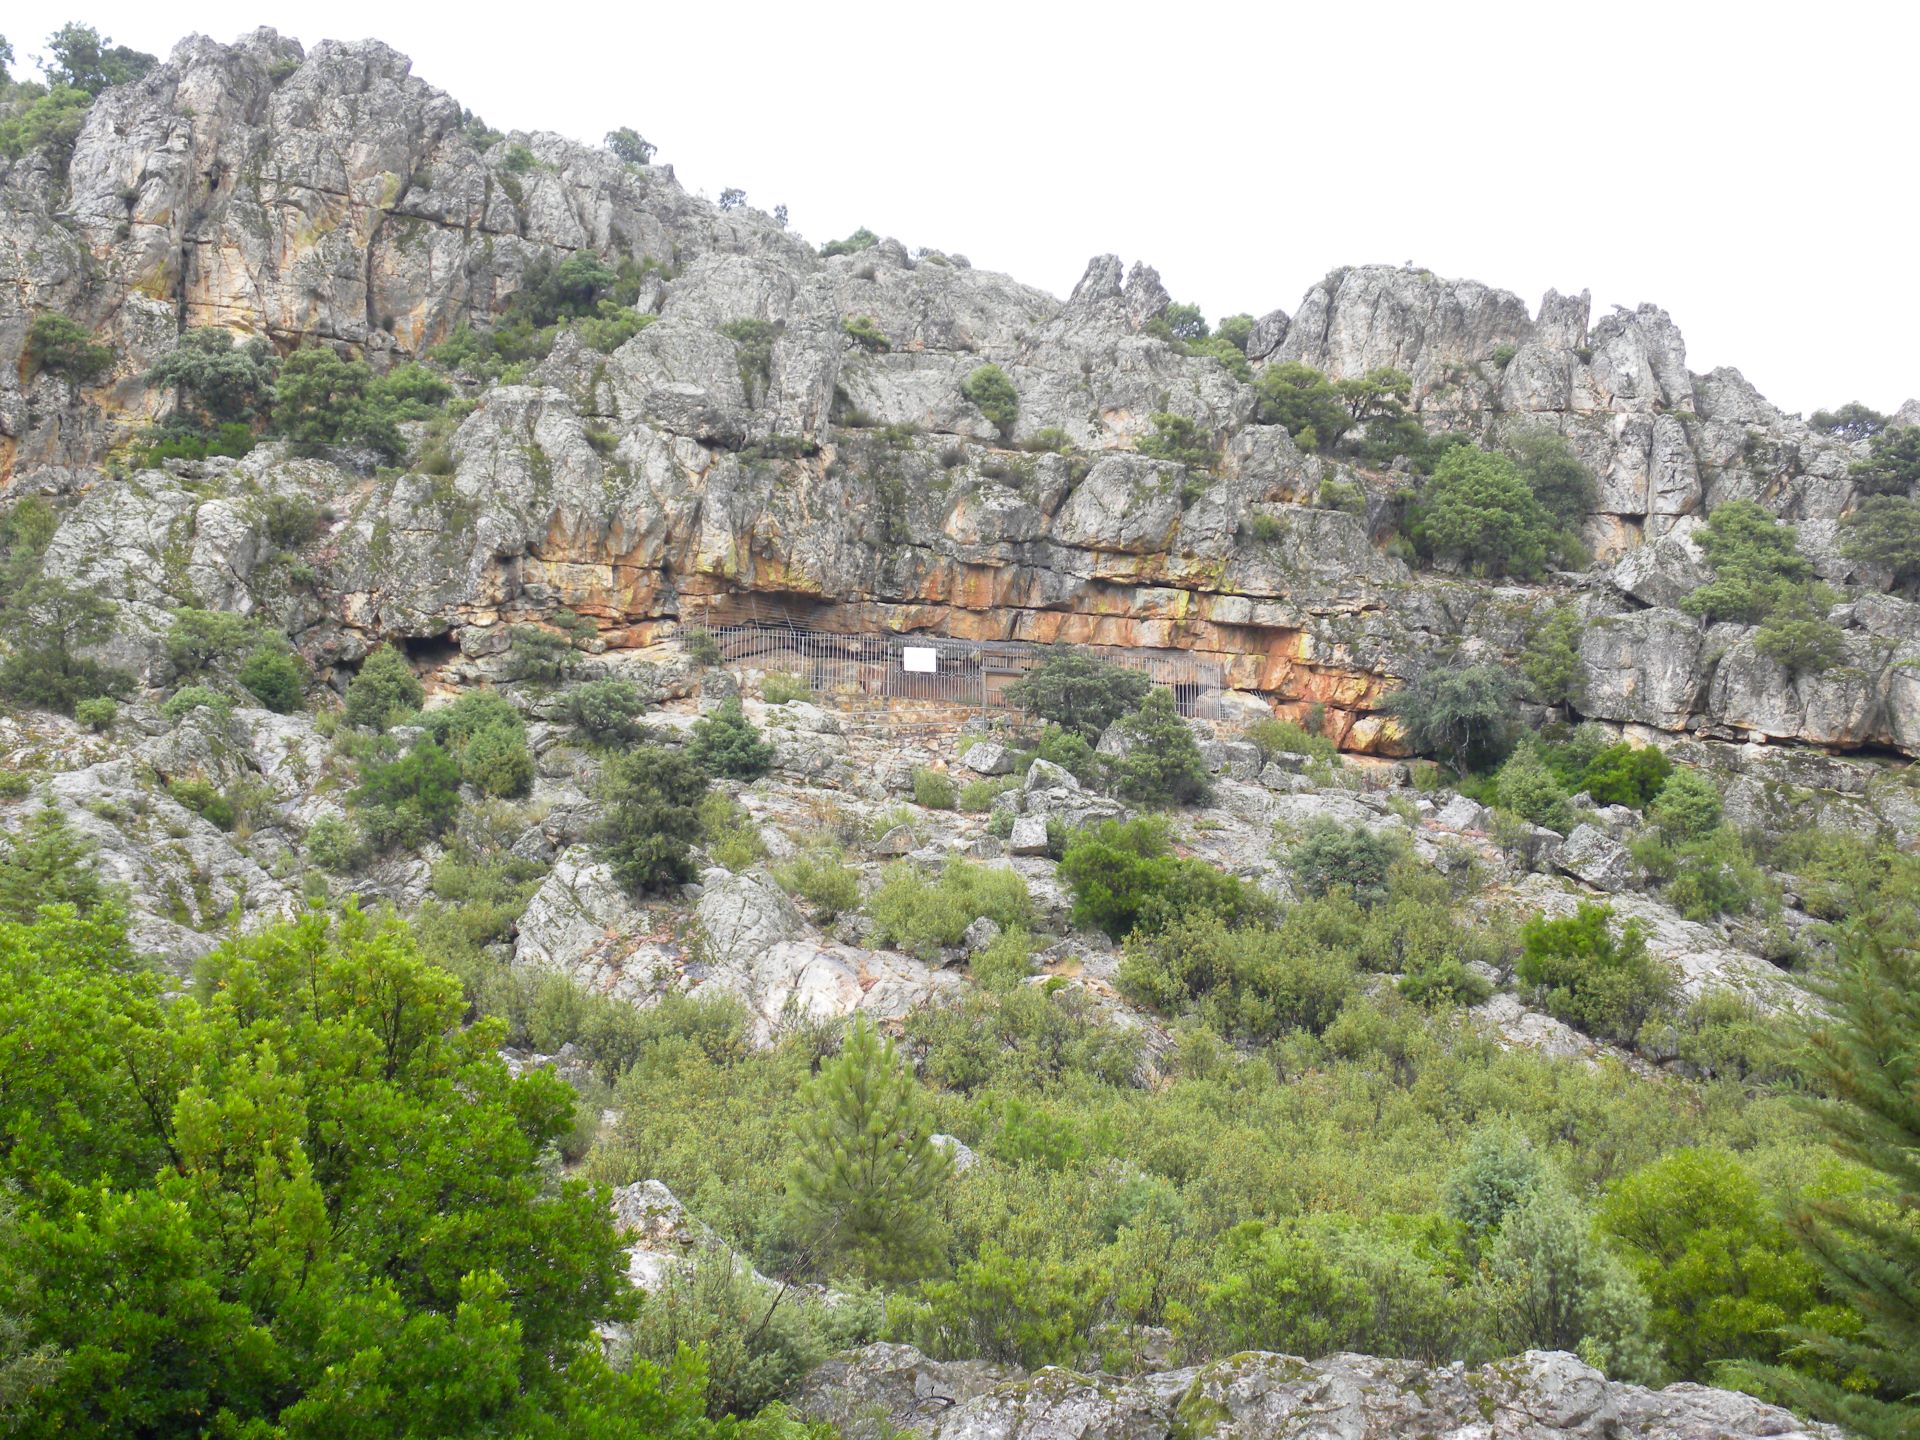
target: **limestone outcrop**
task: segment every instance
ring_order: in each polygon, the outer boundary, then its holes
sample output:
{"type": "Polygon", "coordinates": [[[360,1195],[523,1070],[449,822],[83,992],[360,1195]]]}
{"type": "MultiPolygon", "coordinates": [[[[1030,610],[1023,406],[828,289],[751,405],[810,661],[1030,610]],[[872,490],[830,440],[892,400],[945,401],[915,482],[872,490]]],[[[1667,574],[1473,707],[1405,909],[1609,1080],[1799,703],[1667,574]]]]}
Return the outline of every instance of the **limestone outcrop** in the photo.
{"type": "Polygon", "coordinates": [[[1066,300],[893,240],[825,258],[761,212],[690,196],[671,173],[544,133],[494,136],[377,41],[313,47],[261,29],[228,46],[193,36],[150,74],[94,103],[64,176],[33,155],[0,170],[0,499],[37,491],[67,497],[51,565],[123,603],[125,664],[172,606],[193,602],[276,614],[317,664],[349,667],[384,634],[451,644],[469,664],[499,655],[503,622],[576,609],[618,650],[698,619],[768,612],[833,631],[906,631],[1187,651],[1221,665],[1232,688],[1292,711],[1319,704],[1348,749],[1393,749],[1377,705],[1401,680],[1449,657],[1516,654],[1535,615],[1571,602],[1588,623],[1580,648],[1585,716],[1673,732],[1912,750],[1920,736],[1920,633],[1913,605],[1868,591],[1834,612],[1846,635],[1844,663],[1821,677],[1788,678],[1736,627],[1707,628],[1675,607],[1706,572],[1689,533],[1715,503],[1750,497],[1801,525],[1803,545],[1829,579],[1856,579],[1835,546],[1835,521],[1857,500],[1847,469],[1861,450],[1778,411],[1733,370],[1693,375],[1674,320],[1653,304],[1592,319],[1588,297],[1548,293],[1534,310],[1512,293],[1397,266],[1342,269],[1256,324],[1247,352],[1255,366],[1301,361],[1340,378],[1391,365],[1412,376],[1412,408],[1425,428],[1495,443],[1528,426],[1561,433],[1599,479],[1586,536],[1603,564],[1545,585],[1503,587],[1406,568],[1389,542],[1402,469],[1360,470],[1302,450],[1260,415],[1253,386],[1154,328],[1170,297],[1152,268],[1099,255],[1066,300]],[[654,323],[607,355],[568,332],[515,382],[480,390],[451,444],[452,474],[378,473],[264,444],[248,457],[125,474],[114,448],[170,402],[138,378],[185,328],[214,325],[288,349],[322,342],[386,365],[495,318],[535,263],[581,252],[649,267],[637,305],[654,323]],[[113,373],[82,387],[16,364],[31,316],[50,309],[74,315],[115,348],[113,373]],[[333,514],[298,594],[265,568],[261,496],[307,494],[333,514]],[[1215,458],[1210,474],[1140,452],[1159,415],[1176,417],[1215,458]],[[1005,432],[965,396],[966,377],[990,362],[1011,380],[1019,406],[1005,432]],[[748,356],[721,328],[744,319],[773,328],[766,353],[748,356]]]}

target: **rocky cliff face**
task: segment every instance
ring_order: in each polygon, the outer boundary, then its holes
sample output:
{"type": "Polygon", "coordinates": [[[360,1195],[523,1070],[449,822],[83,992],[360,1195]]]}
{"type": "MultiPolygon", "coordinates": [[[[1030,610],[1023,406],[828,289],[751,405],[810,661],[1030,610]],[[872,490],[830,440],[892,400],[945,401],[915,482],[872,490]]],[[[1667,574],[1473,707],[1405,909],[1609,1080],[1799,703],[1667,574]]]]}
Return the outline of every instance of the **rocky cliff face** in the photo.
{"type": "MultiPolygon", "coordinates": [[[[1282,428],[1257,423],[1252,387],[1147,330],[1170,299],[1152,269],[1098,256],[1066,301],[895,241],[824,260],[756,210],[724,211],[686,193],[672,175],[543,133],[485,141],[454,100],[410,76],[407,59],[374,42],[301,47],[264,29],[228,47],[195,36],[149,76],[96,102],[64,179],[30,158],[0,173],[0,357],[17,360],[30,316],[51,307],[79,317],[117,347],[117,370],[95,387],[0,366],[0,496],[47,490],[72,496],[52,564],[121,600],[136,630],[185,601],[275,612],[319,664],[350,663],[381,633],[444,639],[478,675],[504,646],[504,622],[568,606],[595,619],[610,646],[639,644],[719,598],[749,597],[822,628],[1112,643],[1192,651],[1224,662],[1232,686],[1283,707],[1322,703],[1350,749],[1391,749],[1378,700],[1436,657],[1514,652],[1533,613],[1570,601],[1589,622],[1580,649],[1589,717],[1672,732],[1920,749],[1920,607],[1872,592],[1843,607],[1845,663],[1797,681],[1755,651],[1743,626],[1704,627],[1673,607],[1703,572],[1688,535],[1711,505],[1746,496],[1793,520],[1822,574],[1853,579],[1832,542],[1855,452],[1773,408],[1731,369],[1692,375],[1674,322],[1652,305],[1591,321],[1587,299],[1548,293],[1535,313],[1512,294],[1411,269],[1344,269],[1256,327],[1248,355],[1258,365],[1299,359],[1339,378],[1388,364],[1410,373],[1422,423],[1486,439],[1541,425],[1565,435],[1601,482],[1587,530],[1602,565],[1534,588],[1411,572],[1381,546],[1396,472],[1359,473],[1297,449],[1282,428]],[[215,324],[280,346],[328,342],[386,364],[495,315],[535,258],[583,251],[659,265],[639,304],[658,320],[609,356],[568,335],[518,383],[486,390],[454,439],[451,476],[369,474],[263,447],[243,461],[113,475],[112,451],[164,401],[137,378],[184,328],[215,324]],[[260,497],[299,492],[334,507],[305,588],[265,573],[260,497]],[[1205,482],[1134,449],[1157,411],[1186,417],[1221,459],[1205,482]],[[988,361],[1012,377],[1020,414],[1006,437],[961,393],[966,376],[988,361]],[[747,364],[719,327],[747,318],[777,329],[766,365],[747,364]],[[1369,498],[1363,515],[1313,505],[1328,479],[1352,482],[1369,498]],[[1050,429],[1070,436],[1076,454],[1022,454],[1012,447],[1050,429]],[[858,318],[886,337],[882,352],[847,336],[858,318]]],[[[151,663],[153,649],[135,632],[120,659],[151,663]]]]}

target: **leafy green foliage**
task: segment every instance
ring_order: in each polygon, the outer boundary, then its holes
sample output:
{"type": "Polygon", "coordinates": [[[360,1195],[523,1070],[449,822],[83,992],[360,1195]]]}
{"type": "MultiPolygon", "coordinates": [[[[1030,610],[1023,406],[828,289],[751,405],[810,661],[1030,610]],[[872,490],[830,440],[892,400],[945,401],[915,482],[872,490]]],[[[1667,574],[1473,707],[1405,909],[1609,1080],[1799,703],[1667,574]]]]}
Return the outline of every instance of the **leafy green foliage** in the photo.
{"type": "Polygon", "coordinates": [[[1920,482],[1920,426],[1905,426],[1881,430],[1873,435],[1869,443],[1869,456],[1851,466],[1849,473],[1857,490],[1865,496],[1911,494],[1920,482]]]}
{"type": "Polygon", "coordinates": [[[240,685],[269,710],[284,714],[300,710],[304,696],[305,672],[299,661],[281,645],[263,644],[255,647],[240,666],[237,677],[240,685]]]}
{"type": "Polygon", "coordinates": [[[424,962],[398,923],[315,915],[224,946],[205,962],[191,998],[162,1005],[160,977],[134,964],[116,919],[53,914],[28,926],[0,925],[0,1008],[13,1041],[0,1056],[0,1148],[20,1227],[0,1289],[0,1303],[65,1358],[26,1433],[81,1437],[202,1432],[217,1413],[239,1434],[473,1434],[698,1436],[698,1369],[610,1371],[600,1359],[594,1324],[622,1317],[631,1301],[605,1200],[584,1184],[548,1175],[540,1157],[571,1123],[572,1097],[545,1072],[514,1079],[497,1056],[498,1027],[464,1028],[458,981],[424,962]]]}
{"type": "Polygon", "coordinates": [[[1190,911],[1238,924],[1270,914],[1272,904],[1257,890],[1201,861],[1173,856],[1165,822],[1154,817],[1125,821],[1102,821],[1073,833],[1065,846],[1059,873],[1074,894],[1073,924],[1097,928],[1119,940],[1138,929],[1160,929],[1190,911]]]}
{"type": "Polygon", "coordinates": [[[173,622],[166,635],[165,648],[168,659],[182,676],[189,677],[230,672],[242,654],[248,654],[263,641],[265,633],[260,623],[252,617],[228,611],[211,611],[189,607],[173,611],[173,622]]]}
{"type": "Polygon", "coordinates": [[[1102,1290],[1082,1266],[1010,1253],[991,1242],[960,1265],[952,1279],[926,1283],[913,1298],[889,1308],[889,1330],[937,1357],[980,1358],[1018,1366],[1071,1365],[1082,1359],[1102,1290]]]}
{"type": "Polygon", "coordinates": [[[204,708],[223,718],[231,714],[232,699],[217,688],[201,684],[191,684],[180,688],[164,702],[161,708],[163,716],[175,725],[193,711],[204,708]]]}
{"type": "Polygon", "coordinates": [[[1327,1029],[1354,988],[1354,965],[1351,955],[1321,943],[1305,926],[1283,923],[1279,928],[1231,927],[1218,917],[1190,910],[1162,929],[1135,931],[1128,940],[1117,982],[1122,993],[1152,1008],[1177,1016],[1194,1009],[1214,1029],[1227,1036],[1272,1039],[1300,1029],[1317,1035],[1327,1029]]]}
{"type": "Polygon", "coordinates": [[[1528,623],[1525,647],[1520,658],[1520,667],[1534,696],[1549,704],[1577,703],[1581,699],[1584,686],[1584,671],[1579,658],[1579,640],[1586,627],[1577,610],[1567,605],[1556,605],[1542,617],[1534,616],[1528,623]]]}
{"type": "Polygon", "coordinates": [[[1505,448],[1532,495],[1563,531],[1571,531],[1583,521],[1596,505],[1597,483],[1591,471],[1580,461],[1564,438],[1554,431],[1536,428],[1522,430],[1510,437],[1505,448]]]}
{"type": "Polygon", "coordinates": [[[1007,687],[1008,702],[1088,741],[1097,741],[1107,727],[1141,703],[1152,685],[1145,673],[1116,665],[1080,647],[1060,646],[1050,648],[1040,665],[1007,687]]]}
{"type": "Polygon", "coordinates": [[[1189,417],[1157,410],[1149,417],[1154,430],[1138,442],[1139,453],[1153,458],[1172,462],[1197,471],[1210,471],[1216,462],[1216,452],[1210,440],[1189,417]]]}
{"type": "Polygon", "coordinates": [[[95,592],[38,572],[38,550],[27,550],[17,568],[9,554],[9,573],[25,573],[0,602],[0,639],[8,648],[0,664],[0,700],[70,713],[78,702],[98,696],[121,693],[131,686],[131,676],[88,657],[85,651],[110,639],[117,627],[117,606],[95,592]]]}
{"type": "Polygon", "coordinates": [[[108,88],[132,83],[150,71],[158,62],[155,56],[117,45],[90,26],[70,21],[48,38],[45,72],[51,85],[72,87],[94,97],[108,88]]]}
{"type": "Polygon", "coordinates": [[[612,744],[631,738],[639,728],[635,723],[647,705],[637,685],[633,681],[616,678],[604,678],[583,683],[573,688],[568,695],[570,713],[575,724],[595,741],[612,744]]]}
{"type": "Polygon", "coordinates": [[[610,151],[627,163],[648,166],[657,147],[646,140],[630,127],[620,127],[607,133],[603,142],[610,151]]]}
{"type": "Polygon", "coordinates": [[[1756,648],[1788,669],[1791,674],[1817,673],[1835,663],[1841,651],[1840,631],[1825,617],[1833,598],[1825,586],[1812,579],[1811,564],[1798,552],[1796,532],[1750,500],[1734,500],[1715,508],[1695,538],[1714,569],[1713,579],[1682,599],[1681,609],[1710,621],[1729,620],[1762,627],[1755,637],[1756,648]]]}
{"type": "Polygon", "coordinates": [[[878,243],[879,237],[866,227],[860,227],[843,239],[827,242],[821,246],[820,254],[824,257],[852,254],[871,248],[878,243]]]}
{"type": "Polygon", "coordinates": [[[987,363],[974,368],[962,383],[961,392],[1000,433],[1003,439],[1010,437],[1018,415],[1018,397],[1010,378],[998,365],[987,363]]]}
{"type": "Polygon", "coordinates": [[[1657,796],[1673,770],[1671,762],[1657,745],[1636,746],[1622,742],[1602,749],[1589,762],[1579,784],[1598,803],[1642,809],[1657,796]]]}
{"type": "Polygon", "coordinates": [[[1408,523],[1413,538],[1423,553],[1460,562],[1479,575],[1534,577],[1543,572],[1550,560],[1568,551],[1564,531],[1551,512],[1536,497],[1517,465],[1503,455],[1456,446],[1441,457],[1411,510],[1408,523]]]}
{"type": "Polygon", "coordinates": [[[1152,807],[1204,803],[1212,796],[1209,774],[1190,729],[1179,715],[1171,691],[1157,686],[1148,690],[1136,709],[1118,722],[1128,747],[1115,766],[1116,789],[1123,798],[1152,807]]]}
{"type": "Polygon", "coordinates": [[[1920,591],[1920,499],[1880,496],[1866,500],[1841,522],[1841,550],[1849,560],[1889,571],[1894,590],[1920,591]]]}
{"type": "Polygon", "coordinates": [[[74,717],[81,724],[98,733],[104,733],[112,730],[118,714],[118,703],[108,695],[79,700],[74,707],[74,717]]]}
{"type": "Polygon", "coordinates": [[[797,1130],[802,1149],[788,1177],[788,1201],[793,1222],[824,1272],[857,1274],[870,1280],[923,1274],[936,1263],[941,1238],[933,1202],[951,1170],[944,1153],[931,1143],[932,1127],[918,1086],[889,1039],[881,1039],[863,1015],[850,1026],[839,1055],[823,1067],[808,1089],[797,1130]]]}
{"type": "Polygon", "coordinates": [[[1338,759],[1338,751],[1333,741],[1322,734],[1310,732],[1307,728],[1293,721],[1268,718],[1257,721],[1247,727],[1243,737],[1258,749],[1264,762],[1280,754],[1300,755],[1329,765],[1338,759]]]}
{"type": "Polygon", "coordinates": [[[1826,1010],[1813,1029],[1806,1063],[1819,1088],[1809,1106],[1829,1147],[1864,1172],[1869,1184],[1850,1193],[1801,1192],[1787,1217],[1790,1231],[1826,1289],[1858,1316],[1854,1332],[1805,1322],[1785,1333],[1798,1369],[1774,1367],[1755,1376],[1790,1402],[1870,1440],[1892,1440],[1912,1433],[1920,1397],[1920,1239],[1910,1221],[1920,1203],[1920,1177],[1915,1161],[1920,1133],[1920,1090],[1915,1087],[1915,1055],[1920,1052],[1920,961],[1910,920],[1904,934],[1889,933],[1868,913],[1855,916],[1839,935],[1836,966],[1816,987],[1826,1010]]]}
{"type": "Polygon", "coordinates": [[[707,773],[688,754],[645,743],[611,759],[602,775],[598,796],[602,811],[593,833],[595,843],[620,882],[634,892],[663,889],[693,877],[688,853],[700,832],[698,806],[708,786],[707,773]]]}
{"type": "Polygon", "coordinates": [[[737,366],[743,386],[749,398],[763,394],[771,381],[771,370],[774,345],[780,333],[780,327],[772,322],[754,318],[744,318],[728,322],[719,327],[721,334],[735,344],[737,366]]]}
{"type": "Polygon", "coordinates": [[[1543,760],[1537,745],[1524,743],[1517,747],[1495,776],[1495,794],[1500,807],[1531,823],[1564,833],[1572,829],[1575,822],[1568,796],[1559,779],[1543,760]]]}
{"type": "Polygon", "coordinates": [[[32,372],[42,372],[60,376],[76,386],[97,381],[109,373],[114,365],[114,353],[109,346],[93,342],[89,332],[66,315],[47,310],[36,316],[28,328],[24,353],[32,372]]]}
{"type": "Polygon", "coordinates": [[[1785,1226],[1768,1210],[1757,1183],[1734,1154],[1723,1150],[1683,1149],[1615,1181],[1597,1210],[1598,1226],[1650,1296],[1652,1336],[1661,1344],[1671,1365],[1686,1379],[1708,1379],[1716,1362],[1738,1359],[1773,1361],[1783,1353],[1782,1327],[1819,1319],[1818,1272],[1791,1246],[1785,1226]]]}
{"type": "Polygon", "coordinates": [[[1850,442],[1867,439],[1884,428],[1888,417],[1854,400],[1845,404],[1834,411],[1818,410],[1808,419],[1809,427],[1817,432],[1850,442]]]}
{"type": "Polygon", "coordinates": [[[925,808],[944,810],[954,809],[956,802],[956,789],[948,772],[927,767],[916,767],[913,773],[913,791],[915,803],[925,808]]]}
{"type": "Polygon", "coordinates": [[[1556,919],[1537,917],[1523,928],[1524,951],[1516,972],[1550,1014],[1599,1038],[1630,1042],[1648,1017],[1671,998],[1674,980],[1666,964],[1648,954],[1643,933],[1636,921],[1628,921],[1614,934],[1611,907],[1582,902],[1573,916],[1556,919]]]}
{"type": "Polygon", "coordinates": [[[88,861],[94,850],[92,843],[73,830],[56,808],[43,808],[31,814],[15,834],[0,834],[0,921],[30,922],[41,906],[71,906],[82,918],[93,915],[109,897],[88,861]]]}
{"type": "Polygon", "coordinates": [[[216,328],[198,328],[185,332],[170,351],[159,359],[144,377],[147,385],[175,388],[179,401],[179,418],[209,431],[224,425],[249,422],[265,414],[272,401],[276,367],[267,343],[257,338],[237,345],[229,332],[216,328]]]}
{"type": "Polygon", "coordinates": [[[1690,920],[1703,921],[1722,915],[1750,912],[1768,892],[1768,883],[1745,842],[1732,828],[1722,824],[1693,839],[1683,839],[1661,827],[1635,841],[1632,850],[1635,859],[1651,878],[1661,884],[1666,900],[1690,920]]]}
{"type": "Polygon", "coordinates": [[[1507,747],[1512,725],[1512,706],[1518,688],[1511,673],[1497,663],[1481,662],[1468,666],[1431,668],[1390,694],[1382,708],[1399,723],[1415,750],[1439,754],[1462,770],[1480,769],[1499,759],[1507,747]]]}
{"type": "Polygon", "coordinates": [[[1287,362],[1263,368],[1255,382],[1260,422],[1283,426],[1303,450],[1324,452],[1332,450],[1355,422],[1348,408],[1324,374],[1298,362],[1287,362]]]}
{"type": "Polygon", "coordinates": [[[434,740],[425,737],[398,759],[367,765],[352,798],[369,838],[380,848],[411,848],[442,833],[458,813],[461,777],[458,763],[434,740]]]}
{"type": "Polygon", "coordinates": [[[747,717],[738,699],[727,699],[712,712],[695,723],[688,751],[691,760],[712,776],[749,781],[765,774],[772,764],[774,750],[747,717]]]}
{"type": "Polygon", "coordinates": [[[84,90],[57,84],[40,94],[16,93],[13,103],[0,112],[0,155],[16,160],[33,153],[44,155],[56,176],[66,178],[75,146],[93,98],[84,90]]]}
{"type": "Polygon", "coordinates": [[[908,861],[889,866],[881,883],[867,901],[867,911],[875,923],[875,938],[925,959],[936,958],[941,950],[958,944],[968,925],[981,915],[1006,929],[1031,925],[1031,902],[1025,880],[1012,869],[985,866],[951,858],[934,877],[908,861]]]}
{"type": "Polygon", "coordinates": [[[1681,767],[1668,776],[1647,808],[1647,819],[1678,841],[1698,840],[1713,832],[1721,824],[1722,800],[1718,786],[1703,771],[1681,767]]]}
{"type": "Polygon", "coordinates": [[[559,630],[542,625],[524,624],[510,627],[507,672],[510,679],[540,686],[554,685],[565,678],[574,661],[574,647],[570,638],[559,630]]]}
{"type": "Polygon", "coordinates": [[[525,723],[518,710],[498,695],[485,691],[469,691],[447,706],[428,711],[421,718],[422,727],[458,764],[462,781],[491,797],[508,797],[524,794],[532,783],[534,764],[525,740],[525,723]]]}
{"type": "Polygon", "coordinates": [[[843,332],[861,348],[873,353],[887,353],[891,348],[891,341],[872,317],[864,315],[846,317],[842,323],[843,332]]]}
{"type": "Polygon", "coordinates": [[[786,890],[803,898],[823,921],[858,908],[860,900],[859,872],[846,863],[844,851],[836,844],[816,842],[802,847],[794,857],[773,867],[774,878],[786,890]]]}
{"type": "Polygon", "coordinates": [[[300,446],[365,445],[391,459],[398,456],[403,448],[392,417],[370,393],[374,375],[364,360],[344,359],[323,345],[297,350],[281,363],[276,382],[272,419],[275,430],[300,446]]]}
{"type": "Polygon", "coordinates": [[[384,731],[399,718],[418,710],[424,699],[424,687],[397,646],[382,646],[368,654],[350,683],[345,697],[345,715],[350,724],[384,731]]]}
{"type": "Polygon", "coordinates": [[[1366,908],[1387,899],[1389,872],[1404,849],[1388,836],[1359,825],[1350,826],[1323,819],[1310,823],[1303,835],[1287,849],[1286,860],[1302,893],[1311,896],[1323,896],[1338,888],[1366,908]]]}

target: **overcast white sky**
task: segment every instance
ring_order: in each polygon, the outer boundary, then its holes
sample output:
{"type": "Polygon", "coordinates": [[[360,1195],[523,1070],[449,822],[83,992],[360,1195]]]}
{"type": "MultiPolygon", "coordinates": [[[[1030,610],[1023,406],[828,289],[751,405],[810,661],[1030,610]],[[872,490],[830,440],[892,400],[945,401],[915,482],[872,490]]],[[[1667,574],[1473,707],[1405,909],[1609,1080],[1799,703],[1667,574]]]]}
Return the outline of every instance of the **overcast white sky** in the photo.
{"type": "MultiPolygon", "coordinates": [[[[593,141],[618,124],[635,126],[696,192],[739,186],[762,208],[787,203],[795,228],[816,243],[860,226],[952,252],[1064,295],[1094,253],[1153,263],[1171,291],[1210,315],[1294,308],[1314,280],[1340,264],[1405,261],[1516,291],[1535,309],[1545,289],[1592,290],[1596,319],[1614,304],[1660,303],[1684,330],[1694,371],[1733,364],[1783,409],[1805,411],[1857,398],[1886,411],[1920,390],[1912,337],[1920,321],[1912,150],[1920,5],[1477,4],[1155,5],[945,4],[428,5],[201,0],[190,6],[74,0],[72,13],[120,41],[164,56],[189,25],[222,40],[266,23],[305,42],[376,35],[412,56],[416,74],[449,91],[499,129],[550,129],[593,141]]],[[[26,27],[16,8],[4,25],[23,63],[53,15],[26,27]]]]}

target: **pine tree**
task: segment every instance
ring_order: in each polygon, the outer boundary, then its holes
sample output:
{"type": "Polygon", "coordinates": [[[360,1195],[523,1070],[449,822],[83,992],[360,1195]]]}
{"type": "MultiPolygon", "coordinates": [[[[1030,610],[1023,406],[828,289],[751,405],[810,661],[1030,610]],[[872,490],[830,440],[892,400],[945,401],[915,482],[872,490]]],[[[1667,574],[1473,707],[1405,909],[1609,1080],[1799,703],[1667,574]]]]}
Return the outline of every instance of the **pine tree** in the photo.
{"type": "Polygon", "coordinates": [[[1145,805],[1204,804],[1212,797],[1208,771],[1189,728],[1179,714],[1170,691],[1156,687],[1146,692],[1137,709],[1122,722],[1133,742],[1117,766],[1118,789],[1123,798],[1145,805]]]}
{"type": "Polygon", "coordinates": [[[1849,923],[1838,938],[1838,961],[1830,977],[1816,986],[1829,1011],[1809,1046],[1809,1067],[1825,1098],[1810,1102],[1835,1151],[1873,1174],[1874,1182],[1858,1194],[1802,1201],[1788,1217],[1791,1230],[1829,1289],[1859,1315],[1859,1330],[1846,1336],[1790,1326],[1790,1360],[1824,1375],[1780,1367],[1753,1368],[1742,1375],[1742,1384],[1757,1384],[1815,1416],[1833,1420],[1867,1440],[1909,1440],[1920,1434],[1920,1213],[1920,954],[1913,917],[1868,912],[1849,923]],[[1844,1386],[1823,1377],[1827,1374],[1847,1377],[1844,1386]]]}
{"type": "Polygon", "coordinates": [[[857,1017],[838,1056],[812,1082],[797,1128],[803,1151],[787,1182],[790,1213],[805,1241],[814,1246],[822,1269],[856,1273],[868,1280],[913,1278],[932,1269],[940,1249],[940,1228],[931,1203],[951,1171],[946,1154],[931,1143],[931,1127],[914,1078],[898,1058],[892,1041],[880,1038],[866,1017],[857,1017]]]}

